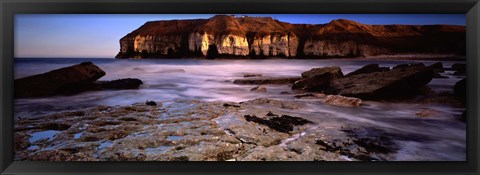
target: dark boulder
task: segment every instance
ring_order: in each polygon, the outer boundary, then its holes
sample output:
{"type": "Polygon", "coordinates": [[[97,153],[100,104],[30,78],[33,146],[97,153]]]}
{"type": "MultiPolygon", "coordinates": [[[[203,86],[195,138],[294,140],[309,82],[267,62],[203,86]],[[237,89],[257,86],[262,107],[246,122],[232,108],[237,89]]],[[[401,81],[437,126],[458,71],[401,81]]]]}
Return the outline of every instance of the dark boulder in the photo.
{"type": "Polygon", "coordinates": [[[435,63],[429,66],[428,67],[432,68],[434,71],[440,73],[445,71],[445,70],[442,63],[440,62],[436,62],[438,63],[435,63]]]}
{"type": "Polygon", "coordinates": [[[466,78],[464,78],[458,82],[454,85],[454,94],[462,99],[463,104],[465,104],[466,96],[467,87],[465,86],[467,85],[466,78]]]}
{"type": "Polygon", "coordinates": [[[323,92],[331,88],[334,79],[338,77],[330,73],[325,73],[323,74],[318,74],[311,77],[301,79],[297,81],[292,85],[292,89],[295,90],[321,92],[323,92]]]}
{"type": "Polygon", "coordinates": [[[145,104],[151,106],[157,106],[157,103],[154,101],[150,101],[146,100],[145,104]]]}
{"type": "Polygon", "coordinates": [[[456,71],[465,71],[466,69],[466,64],[462,63],[456,63],[452,65],[451,68],[452,69],[456,71]]]}
{"type": "Polygon", "coordinates": [[[369,73],[378,72],[388,71],[391,69],[388,67],[379,67],[379,65],[377,64],[368,64],[370,65],[363,66],[363,67],[345,75],[346,76],[348,77],[349,76],[361,74],[365,74],[369,73]]]}
{"type": "Polygon", "coordinates": [[[448,78],[448,77],[440,75],[442,74],[439,74],[445,72],[445,70],[442,63],[440,62],[436,62],[438,63],[435,63],[427,67],[434,69],[433,70],[433,78],[448,78]]]}
{"type": "Polygon", "coordinates": [[[13,82],[15,87],[14,94],[15,98],[40,97],[45,96],[74,94],[85,90],[91,88],[93,82],[105,75],[106,73],[101,69],[92,63],[90,62],[84,62],[77,65],[54,70],[46,73],[40,74],[18,79],[13,82]]]}
{"type": "Polygon", "coordinates": [[[129,78],[125,78],[127,79],[120,79],[111,81],[107,81],[97,82],[101,87],[103,89],[136,89],[143,83],[141,80],[137,79],[129,78]]]}
{"type": "Polygon", "coordinates": [[[233,81],[234,84],[246,85],[255,84],[259,85],[262,84],[288,84],[293,83],[298,80],[302,78],[300,77],[294,76],[296,77],[251,77],[242,79],[238,79],[233,81]]]}
{"type": "Polygon", "coordinates": [[[333,74],[336,77],[343,77],[343,74],[340,68],[341,67],[334,66],[332,67],[326,67],[318,68],[314,68],[308,71],[304,72],[301,74],[303,78],[306,78],[311,77],[317,75],[321,75],[327,73],[333,74]]]}
{"type": "Polygon", "coordinates": [[[401,68],[398,67],[386,72],[376,72],[368,74],[363,74],[355,75],[339,79],[333,82],[331,91],[336,94],[364,99],[383,99],[415,94],[413,93],[430,82],[433,77],[433,69],[419,65],[412,65],[407,67],[401,68]]]}
{"type": "Polygon", "coordinates": [[[455,71],[453,75],[462,76],[466,75],[466,64],[458,63],[454,64],[453,64],[450,70],[454,70],[455,71]]]}
{"type": "Polygon", "coordinates": [[[302,73],[303,78],[297,81],[292,85],[292,89],[295,90],[318,91],[323,91],[330,88],[333,80],[338,78],[342,78],[343,74],[340,68],[338,67],[325,67],[321,68],[314,68],[308,71],[302,73]]]}

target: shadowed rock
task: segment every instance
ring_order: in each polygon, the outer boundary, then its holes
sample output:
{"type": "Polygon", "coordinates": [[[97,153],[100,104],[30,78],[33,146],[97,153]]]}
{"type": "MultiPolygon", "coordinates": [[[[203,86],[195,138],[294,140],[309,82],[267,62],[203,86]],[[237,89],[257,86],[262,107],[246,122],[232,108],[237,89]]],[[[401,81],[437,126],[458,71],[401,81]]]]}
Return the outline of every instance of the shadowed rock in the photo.
{"type": "Polygon", "coordinates": [[[100,78],[106,74],[104,71],[92,63],[90,62],[84,62],[77,65],[54,70],[46,73],[40,74],[18,79],[14,81],[15,87],[14,94],[16,98],[39,97],[66,94],[72,94],[80,92],[91,86],[94,81],[100,78]]]}
{"type": "Polygon", "coordinates": [[[433,77],[433,69],[420,65],[412,65],[404,68],[398,66],[390,71],[384,72],[378,72],[367,74],[361,74],[343,78],[334,81],[332,90],[337,94],[344,96],[355,97],[363,99],[383,99],[413,94],[417,90],[430,82],[433,77]]]}
{"type": "Polygon", "coordinates": [[[339,78],[343,77],[343,73],[339,67],[324,67],[322,68],[314,68],[308,71],[302,73],[302,77],[304,77],[304,78],[297,81],[292,85],[292,89],[295,90],[318,91],[323,91],[321,90],[330,88],[333,80],[339,78]]]}
{"type": "Polygon", "coordinates": [[[137,79],[129,78],[125,78],[127,79],[122,79],[110,81],[96,82],[104,89],[136,89],[143,83],[141,80],[137,79]]]}
{"type": "Polygon", "coordinates": [[[438,63],[435,63],[427,67],[434,69],[433,70],[433,78],[448,78],[448,77],[440,75],[442,74],[439,74],[445,72],[445,70],[442,63],[440,62],[436,62],[438,63]]]}
{"type": "Polygon", "coordinates": [[[129,78],[110,81],[95,81],[105,75],[105,72],[91,62],[85,62],[80,64],[51,71],[46,73],[23,78],[15,80],[15,98],[23,98],[40,97],[58,95],[71,95],[82,92],[96,90],[113,89],[117,90],[122,89],[137,89],[143,82],[138,79],[129,78]]]}
{"type": "Polygon", "coordinates": [[[314,68],[308,71],[304,72],[301,74],[303,78],[314,77],[312,76],[324,74],[328,73],[333,75],[336,77],[343,77],[343,74],[340,68],[341,67],[334,66],[332,67],[326,67],[318,68],[314,68]]]}
{"type": "Polygon", "coordinates": [[[321,74],[306,78],[297,81],[292,85],[292,89],[295,90],[314,91],[321,92],[327,89],[331,88],[333,80],[335,79],[335,76],[329,73],[324,73],[326,74],[321,74]]]}

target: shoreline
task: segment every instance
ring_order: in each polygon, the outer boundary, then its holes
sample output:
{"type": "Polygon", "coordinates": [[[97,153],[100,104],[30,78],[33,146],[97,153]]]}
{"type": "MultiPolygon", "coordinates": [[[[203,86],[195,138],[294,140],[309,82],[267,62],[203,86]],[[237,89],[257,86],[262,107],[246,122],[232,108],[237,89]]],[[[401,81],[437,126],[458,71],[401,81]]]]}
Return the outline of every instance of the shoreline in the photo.
{"type": "Polygon", "coordinates": [[[123,59],[130,60],[140,60],[145,59],[149,60],[160,59],[182,59],[205,60],[224,60],[228,59],[235,60],[244,60],[242,59],[251,60],[264,60],[275,59],[298,60],[333,60],[352,59],[356,59],[363,60],[361,59],[370,60],[384,60],[382,61],[391,60],[411,60],[434,61],[466,61],[466,56],[462,56],[450,54],[396,54],[392,55],[378,55],[374,56],[352,57],[329,57],[313,56],[291,57],[285,57],[277,56],[279,57],[271,56],[258,58],[260,57],[243,56],[227,55],[209,59],[202,56],[180,57],[156,57],[134,58],[113,58],[121,60],[123,59]]]}
{"type": "MultiPolygon", "coordinates": [[[[280,100],[260,98],[239,103],[219,101],[211,102],[192,100],[156,101],[156,106],[139,103],[123,106],[98,106],[49,114],[39,118],[26,118],[19,120],[15,127],[15,160],[92,161],[123,161],[127,160],[146,161],[203,161],[207,160],[226,161],[298,160],[307,161],[349,161],[398,160],[394,158],[403,150],[397,139],[408,141],[423,137],[428,140],[430,133],[415,133],[415,137],[410,136],[409,132],[391,130],[385,127],[371,126],[340,118],[321,112],[304,112],[314,109],[310,106],[320,100],[315,98],[280,100]],[[284,117],[288,118],[279,125],[268,122],[284,117]],[[380,140],[376,139],[380,134],[384,139],[380,140]]],[[[422,122],[431,117],[420,117],[412,112],[412,118],[407,119],[413,123],[422,122]]],[[[357,107],[330,107],[354,111],[357,107]]],[[[363,107],[375,106],[376,102],[363,107]]]]}

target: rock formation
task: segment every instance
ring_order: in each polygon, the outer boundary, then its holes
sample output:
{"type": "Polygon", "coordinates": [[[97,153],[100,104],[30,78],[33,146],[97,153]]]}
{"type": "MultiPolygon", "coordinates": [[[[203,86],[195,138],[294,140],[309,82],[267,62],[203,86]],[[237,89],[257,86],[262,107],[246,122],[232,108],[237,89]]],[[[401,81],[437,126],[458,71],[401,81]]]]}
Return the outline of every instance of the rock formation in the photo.
{"type": "Polygon", "coordinates": [[[58,95],[71,95],[86,91],[109,89],[136,89],[143,83],[142,80],[129,78],[110,81],[95,81],[107,74],[104,71],[94,64],[90,62],[83,62],[83,63],[63,68],[50,71],[45,73],[22,78],[14,80],[15,87],[14,94],[15,98],[23,98],[42,97],[58,95]]]}
{"type": "Polygon", "coordinates": [[[334,81],[332,87],[334,88],[331,91],[343,96],[354,97],[364,99],[386,99],[394,97],[402,97],[414,94],[419,88],[424,86],[432,80],[433,76],[433,69],[429,68],[429,67],[413,65],[405,68],[398,68],[383,72],[375,72],[371,73],[354,75],[334,81]]]}
{"type": "Polygon", "coordinates": [[[15,80],[14,84],[15,84],[14,96],[17,98],[28,97],[33,97],[50,96],[60,94],[73,94],[80,91],[85,87],[90,85],[94,81],[100,78],[106,74],[104,71],[92,63],[90,62],[85,62],[80,64],[55,70],[45,73],[31,76],[15,80]]]}
{"type": "Polygon", "coordinates": [[[332,67],[314,68],[301,74],[303,78],[302,78],[292,84],[292,89],[299,92],[320,92],[330,94],[359,98],[365,100],[374,100],[396,98],[404,96],[409,96],[413,95],[432,80],[434,72],[432,67],[427,67],[423,64],[408,64],[395,66],[392,70],[389,70],[373,65],[368,65],[356,70],[354,75],[344,76],[339,67],[332,67]],[[377,68],[375,70],[370,68],[377,68]]]}
{"type": "Polygon", "coordinates": [[[277,57],[353,57],[389,54],[409,54],[413,53],[432,54],[446,54],[465,55],[466,30],[464,26],[440,25],[368,25],[349,20],[342,19],[334,20],[326,24],[292,24],[280,21],[267,17],[240,17],[225,15],[217,15],[209,19],[176,20],[154,21],[148,22],[120,39],[120,51],[116,58],[140,58],[177,57],[200,56],[210,58],[221,56],[277,57]]]}

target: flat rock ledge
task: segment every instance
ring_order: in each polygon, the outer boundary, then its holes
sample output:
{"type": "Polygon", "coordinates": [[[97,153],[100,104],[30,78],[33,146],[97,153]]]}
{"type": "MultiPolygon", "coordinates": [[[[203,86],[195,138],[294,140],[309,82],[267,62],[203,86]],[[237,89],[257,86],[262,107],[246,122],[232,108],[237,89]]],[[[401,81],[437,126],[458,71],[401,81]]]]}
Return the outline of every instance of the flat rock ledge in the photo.
{"type": "MultiPolygon", "coordinates": [[[[240,103],[210,102],[203,102],[192,100],[188,100],[169,102],[156,101],[154,106],[141,103],[125,106],[98,106],[80,110],[56,113],[43,116],[24,117],[18,121],[15,127],[15,160],[66,161],[219,161],[231,160],[242,161],[256,161],[291,160],[314,161],[333,160],[331,161],[388,159],[388,154],[395,153],[395,147],[386,139],[379,141],[362,136],[356,137],[352,131],[342,131],[348,126],[341,126],[337,123],[329,124],[330,128],[312,129],[315,123],[298,114],[286,112],[285,110],[302,110],[306,104],[293,101],[283,101],[261,98],[240,103]]],[[[325,117],[321,122],[328,122],[325,117]]]]}

